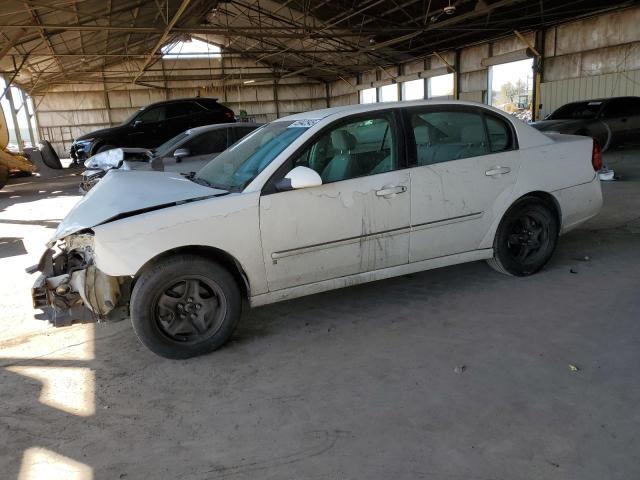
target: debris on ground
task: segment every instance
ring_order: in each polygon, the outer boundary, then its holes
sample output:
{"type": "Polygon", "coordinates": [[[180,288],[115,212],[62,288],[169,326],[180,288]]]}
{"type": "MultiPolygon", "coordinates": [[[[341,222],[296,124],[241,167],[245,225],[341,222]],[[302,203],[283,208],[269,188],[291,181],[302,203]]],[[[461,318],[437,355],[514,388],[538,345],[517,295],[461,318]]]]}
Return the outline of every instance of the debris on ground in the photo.
{"type": "Polygon", "coordinates": [[[613,181],[618,180],[616,179],[614,170],[605,167],[599,171],[599,177],[601,181],[613,181]]]}
{"type": "Polygon", "coordinates": [[[572,268],[570,269],[570,273],[575,274],[579,273],[578,272],[578,271],[572,268]]]}
{"type": "Polygon", "coordinates": [[[466,365],[459,365],[454,368],[454,372],[457,374],[461,374],[466,371],[466,365]]]}
{"type": "Polygon", "coordinates": [[[583,256],[574,257],[573,260],[580,261],[586,261],[584,262],[590,261],[590,257],[587,255],[583,256]]]}
{"type": "Polygon", "coordinates": [[[577,372],[580,371],[579,367],[573,364],[569,364],[569,370],[573,372],[577,372]]]}

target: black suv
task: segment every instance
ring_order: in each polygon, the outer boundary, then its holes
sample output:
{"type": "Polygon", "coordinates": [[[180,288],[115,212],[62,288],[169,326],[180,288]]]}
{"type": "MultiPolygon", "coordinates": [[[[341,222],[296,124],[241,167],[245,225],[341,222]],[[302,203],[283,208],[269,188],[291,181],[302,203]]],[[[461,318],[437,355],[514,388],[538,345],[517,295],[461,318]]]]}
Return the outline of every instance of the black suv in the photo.
{"type": "Polygon", "coordinates": [[[99,130],[86,134],[75,139],[71,147],[70,154],[75,163],[82,162],[94,154],[117,147],[134,147],[151,149],[160,145],[184,131],[194,127],[213,124],[235,122],[234,112],[228,108],[218,103],[216,98],[190,98],[155,103],[142,108],[122,124],[118,126],[99,130]]]}

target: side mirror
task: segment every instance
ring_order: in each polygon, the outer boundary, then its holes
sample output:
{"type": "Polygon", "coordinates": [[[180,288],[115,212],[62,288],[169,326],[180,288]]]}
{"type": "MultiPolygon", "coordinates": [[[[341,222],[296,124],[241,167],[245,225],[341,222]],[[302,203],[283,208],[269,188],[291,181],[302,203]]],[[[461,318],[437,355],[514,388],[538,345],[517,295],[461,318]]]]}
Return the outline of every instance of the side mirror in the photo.
{"type": "Polygon", "coordinates": [[[319,174],[314,170],[310,168],[302,166],[298,166],[292,170],[282,179],[277,182],[275,186],[278,191],[283,191],[313,187],[322,185],[322,180],[319,174]]]}
{"type": "Polygon", "coordinates": [[[190,154],[189,150],[186,148],[179,148],[174,151],[173,156],[176,160],[179,163],[184,157],[188,157],[190,154]]]}
{"type": "Polygon", "coordinates": [[[142,121],[140,120],[135,120],[133,124],[133,125],[134,128],[138,128],[141,124],[142,126],[142,121]]]}

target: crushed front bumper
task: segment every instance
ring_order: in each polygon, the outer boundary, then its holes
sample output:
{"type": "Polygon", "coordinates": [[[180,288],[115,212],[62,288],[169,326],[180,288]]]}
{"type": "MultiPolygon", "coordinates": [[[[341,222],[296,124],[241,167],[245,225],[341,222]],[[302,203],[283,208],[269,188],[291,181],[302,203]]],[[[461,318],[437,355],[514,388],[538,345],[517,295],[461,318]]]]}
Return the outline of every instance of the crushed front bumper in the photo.
{"type": "Polygon", "coordinates": [[[76,322],[117,321],[128,317],[128,296],[122,295],[129,290],[126,285],[129,280],[118,277],[111,277],[103,273],[93,264],[91,247],[85,243],[76,241],[69,249],[63,249],[58,253],[53,249],[47,249],[36,266],[26,270],[30,273],[41,272],[34,283],[31,291],[34,308],[43,310],[44,318],[56,326],[65,326],[76,322]]]}
{"type": "Polygon", "coordinates": [[[106,175],[107,171],[103,170],[85,170],[82,174],[82,178],[81,182],[79,186],[79,192],[84,195],[92,188],[106,175]]]}

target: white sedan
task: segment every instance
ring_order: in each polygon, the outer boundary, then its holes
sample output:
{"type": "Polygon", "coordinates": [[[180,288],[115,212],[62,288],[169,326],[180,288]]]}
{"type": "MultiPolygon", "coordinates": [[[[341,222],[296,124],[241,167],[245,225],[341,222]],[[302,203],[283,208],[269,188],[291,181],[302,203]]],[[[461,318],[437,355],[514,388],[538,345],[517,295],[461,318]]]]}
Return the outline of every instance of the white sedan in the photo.
{"type": "Polygon", "coordinates": [[[498,271],[520,277],[540,271],[552,255],[559,236],[597,214],[603,202],[597,174],[602,162],[600,150],[590,137],[544,134],[489,106],[464,102],[419,101],[338,107],[294,115],[266,124],[217,157],[191,178],[164,172],[111,172],[77,204],[59,226],[37,269],[42,272],[33,288],[34,306],[46,310],[54,324],[68,324],[73,320],[131,318],[136,335],[154,352],[168,358],[185,358],[215,350],[229,339],[240,318],[243,301],[256,306],[360,283],[476,260],[485,260],[498,271]]]}

